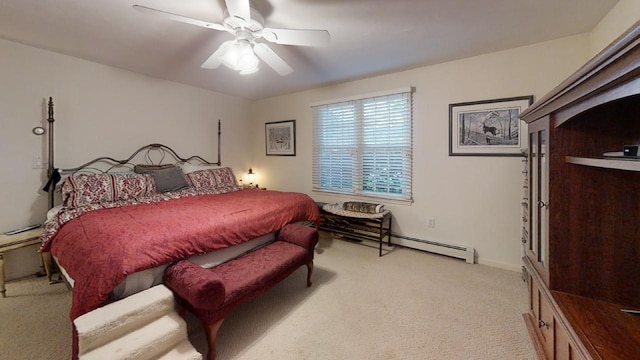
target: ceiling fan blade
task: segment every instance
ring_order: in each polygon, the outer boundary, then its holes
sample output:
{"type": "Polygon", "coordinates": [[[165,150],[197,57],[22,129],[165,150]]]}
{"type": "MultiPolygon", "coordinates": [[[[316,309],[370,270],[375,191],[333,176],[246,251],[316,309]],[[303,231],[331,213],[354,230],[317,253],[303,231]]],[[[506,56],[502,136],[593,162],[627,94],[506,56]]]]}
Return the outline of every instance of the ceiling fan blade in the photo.
{"type": "Polygon", "coordinates": [[[293,72],[293,69],[283,60],[267,45],[263,43],[256,43],[253,48],[256,55],[271,67],[279,74],[283,76],[287,75],[293,72]]]}
{"type": "Polygon", "coordinates": [[[172,20],[180,22],[194,25],[211,29],[223,31],[228,31],[223,25],[199,20],[175,14],[139,5],[133,5],[133,8],[143,13],[151,15],[163,17],[172,20]]]}
{"type": "Polygon", "coordinates": [[[226,5],[228,13],[233,17],[238,19],[246,23],[248,23],[251,19],[251,15],[250,0],[225,0],[226,5]]]}
{"type": "Polygon", "coordinates": [[[285,29],[264,28],[261,35],[268,41],[278,44],[305,46],[327,46],[330,41],[330,35],[328,31],[324,30],[285,29]]]}
{"type": "Polygon", "coordinates": [[[201,65],[201,68],[208,69],[215,69],[219,67],[222,63],[222,57],[226,52],[229,47],[234,43],[234,40],[230,40],[222,43],[218,49],[201,65]]]}

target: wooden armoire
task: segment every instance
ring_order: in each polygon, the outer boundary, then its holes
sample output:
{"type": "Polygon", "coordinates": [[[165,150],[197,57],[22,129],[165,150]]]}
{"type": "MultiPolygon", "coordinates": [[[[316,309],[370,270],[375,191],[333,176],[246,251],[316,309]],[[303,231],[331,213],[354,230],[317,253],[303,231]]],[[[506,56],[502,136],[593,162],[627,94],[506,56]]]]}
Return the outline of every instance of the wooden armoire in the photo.
{"type": "Polygon", "coordinates": [[[640,159],[619,156],[625,145],[640,145],[640,21],[588,63],[521,114],[521,119],[528,123],[528,211],[526,217],[524,266],[529,288],[529,311],[524,317],[538,355],[541,359],[640,359],[640,315],[621,310],[640,310],[640,159]]]}

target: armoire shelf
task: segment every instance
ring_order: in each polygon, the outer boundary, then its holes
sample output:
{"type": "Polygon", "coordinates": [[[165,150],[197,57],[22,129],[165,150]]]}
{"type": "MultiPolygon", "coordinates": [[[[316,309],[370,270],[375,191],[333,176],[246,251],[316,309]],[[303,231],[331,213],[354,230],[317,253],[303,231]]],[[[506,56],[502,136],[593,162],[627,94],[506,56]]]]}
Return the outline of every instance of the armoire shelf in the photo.
{"type": "Polygon", "coordinates": [[[603,359],[633,359],[638,357],[640,353],[640,316],[627,313],[621,311],[624,307],[613,303],[595,300],[594,299],[556,291],[551,291],[556,303],[564,314],[575,327],[578,336],[588,349],[590,353],[596,353],[603,359]]]}
{"type": "Polygon", "coordinates": [[[624,170],[631,171],[640,171],[640,159],[621,159],[599,158],[578,157],[572,156],[565,156],[565,162],[567,163],[595,167],[610,169],[624,170]]]}

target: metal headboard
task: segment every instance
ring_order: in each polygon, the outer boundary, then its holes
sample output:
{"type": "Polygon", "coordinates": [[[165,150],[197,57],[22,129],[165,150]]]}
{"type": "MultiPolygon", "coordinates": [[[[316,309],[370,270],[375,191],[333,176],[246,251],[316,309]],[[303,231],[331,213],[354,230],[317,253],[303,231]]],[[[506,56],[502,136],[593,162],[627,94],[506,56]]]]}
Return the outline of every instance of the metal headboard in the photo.
{"type": "Polygon", "coordinates": [[[211,165],[221,165],[221,121],[218,119],[218,144],[217,142],[218,157],[217,162],[210,162],[197,155],[186,158],[180,156],[171,148],[163,144],[155,143],[143,146],[134,152],[126,159],[120,160],[105,156],[96,158],[81,165],[75,168],[59,169],[55,168],[54,159],[54,104],[51,96],[48,103],[48,116],[47,120],[48,124],[48,160],[47,177],[49,181],[43,190],[47,191],[49,196],[48,201],[49,208],[54,207],[54,192],[55,184],[60,178],[61,174],[71,174],[84,171],[106,173],[112,170],[127,167],[133,168],[135,164],[131,161],[142,153],[144,161],[148,164],[162,164],[167,154],[174,158],[175,162],[181,162],[188,163],[194,160],[202,164],[211,165]],[[159,161],[154,161],[151,154],[159,154],[159,161]],[[100,163],[106,166],[104,170],[93,166],[100,163]]]}
{"type": "Polygon", "coordinates": [[[92,160],[75,168],[57,169],[62,174],[71,174],[82,171],[107,173],[114,169],[130,165],[132,170],[135,163],[131,161],[139,154],[143,152],[143,158],[146,164],[163,164],[167,153],[177,162],[182,162],[187,163],[196,160],[200,163],[208,165],[220,165],[220,161],[214,163],[210,162],[199,156],[195,155],[188,158],[184,158],[178,155],[174,150],[167,146],[162,144],[154,143],[142,147],[137,150],[127,158],[122,160],[118,160],[111,157],[99,157],[92,160]],[[91,166],[100,163],[106,163],[107,167],[103,169],[91,166]],[[152,154],[154,152],[158,153],[159,160],[154,160],[152,154]]]}

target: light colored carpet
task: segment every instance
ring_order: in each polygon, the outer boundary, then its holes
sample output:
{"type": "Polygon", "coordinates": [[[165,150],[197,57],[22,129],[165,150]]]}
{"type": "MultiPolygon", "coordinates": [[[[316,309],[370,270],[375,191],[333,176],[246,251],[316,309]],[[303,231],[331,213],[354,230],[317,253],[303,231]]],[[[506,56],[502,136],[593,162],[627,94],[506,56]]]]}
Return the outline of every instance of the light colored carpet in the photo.
{"type": "MultiPolygon", "coordinates": [[[[300,269],[265,294],[244,304],[227,317],[218,334],[218,360],[241,359],[311,359],[315,360],[404,359],[536,359],[521,316],[527,309],[526,285],[517,273],[480,265],[469,265],[463,261],[403,248],[396,248],[378,258],[376,244],[335,240],[324,233],[317,249],[312,287],[306,288],[306,267],[300,269]]],[[[7,299],[0,299],[0,359],[66,359],[70,357],[70,324],[68,318],[71,296],[63,284],[47,285],[46,280],[39,278],[7,283],[7,299]]],[[[206,353],[206,341],[200,325],[194,317],[188,316],[189,337],[200,352],[206,353]]]]}
{"type": "Polygon", "coordinates": [[[71,294],[63,283],[49,286],[46,277],[40,278],[30,278],[6,283],[7,298],[0,298],[0,359],[7,360],[20,360],[24,359],[53,360],[69,359],[71,352],[71,323],[69,319],[69,313],[71,301],[71,294]]]}

